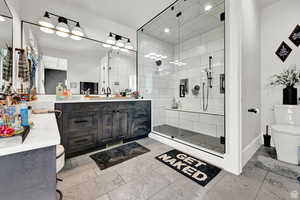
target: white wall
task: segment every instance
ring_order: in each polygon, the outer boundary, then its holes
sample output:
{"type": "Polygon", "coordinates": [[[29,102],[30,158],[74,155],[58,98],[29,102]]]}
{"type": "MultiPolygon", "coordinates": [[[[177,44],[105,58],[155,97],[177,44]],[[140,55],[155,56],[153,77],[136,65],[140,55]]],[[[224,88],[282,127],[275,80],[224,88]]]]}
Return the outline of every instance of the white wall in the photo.
{"type": "Polygon", "coordinates": [[[260,57],[261,59],[260,50],[260,9],[259,5],[256,0],[242,0],[242,10],[243,14],[242,21],[242,50],[241,54],[242,62],[242,72],[241,91],[242,95],[241,99],[242,103],[242,141],[243,157],[242,155],[243,164],[245,164],[255,152],[259,146],[260,140],[257,142],[258,139],[260,139],[260,115],[258,114],[247,112],[251,108],[260,109],[261,105],[260,90],[260,57]]]}
{"type": "MultiPolygon", "coordinates": [[[[265,126],[270,125],[274,122],[273,117],[273,113],[272,109],[273,105],[278,104],[282,104],[282,88],[278,87],[277,88],[269,86],[270,78],[273,75],[280,72],[291,65],[295,64],[300,65],[300,48],[296,47],[288,38],[291,33],[294,29],[297,24],[300,24],[300,11],[299,13],[300,5],[300,0],[282,0],[262,10],[261,36],[261,53],[262,57],[261,64],[261,79],[262,113],[261,122],[262,130],[265,131],[265,126]],[[282,41],[285,41],[293,50],[290,55],[284,63],[275,55],[275,52],[278,48],[282,41]]],[[[300,92],[298,89],[298,94],[300,92]]]]}

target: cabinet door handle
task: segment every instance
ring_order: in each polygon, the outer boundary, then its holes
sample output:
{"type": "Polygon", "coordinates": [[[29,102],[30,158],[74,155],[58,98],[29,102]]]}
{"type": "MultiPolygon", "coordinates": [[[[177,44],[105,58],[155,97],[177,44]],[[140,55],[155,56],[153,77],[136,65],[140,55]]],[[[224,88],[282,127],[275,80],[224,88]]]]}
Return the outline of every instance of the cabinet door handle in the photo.
{"type": "Polygon", "coordinates": [[[73,122],[77,124],[78,123],[87,123],[89,121],[85,120],[76,120],[73,122]]]}
{"type": "Polygon", "coordinates": [[[89,140],[87,139],[83,139],[75,141],[75,143],[79,143],[86,142],[89,140]]]}
{"type": "Polygon", "coordinates": [[[117,111],[114,110],[111,112],[115,113],[117,111]]]}
{"type": "Polygon", "coordinates": [[[121,111],[118,110],[117,112],[119,113],[121,111]]]}

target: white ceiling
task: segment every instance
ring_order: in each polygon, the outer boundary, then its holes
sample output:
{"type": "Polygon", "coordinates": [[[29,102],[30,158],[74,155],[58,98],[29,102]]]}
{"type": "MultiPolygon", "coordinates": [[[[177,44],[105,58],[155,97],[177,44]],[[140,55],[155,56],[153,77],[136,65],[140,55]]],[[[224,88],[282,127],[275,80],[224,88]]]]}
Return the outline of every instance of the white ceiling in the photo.
{"type": "Polygon", "coordinates": [[[12,0],[17,2],[22,11],[21,16],[28,20],[37,20],[43,13],[46,10],[52,11],[61,15],[79,20],[79,21],[86,16],[94,16],[95,18],[90,17],[89,20],[97,24],[97,16],[103,17],[132,28],[136,30],[137,28],[141,26],[176,0],[25,0],[12,0]]]}
{"type": "Polygon", "coordinates": [[[267,7],[275,3],[281,1],[279,0],[257,0],[257,2],[258,2],[260,7],[263,8],[267,7]]]}
{"type": "Polygon", "coordinates": [[[11,17],[11,16],[10,12],[5,3],[4,0],[0,0],[0,15],[3,15],[11,17]]]}
{"type": "Polygon", "coordinates": [[[224,24],[220,20],[220,14],[224,12],[224,0],[209,0],[209,2],[214,8],[207,12],[204,9],[204,8],[208,1],[206,0],[187,0],[189,1],[179,0],[174,6],[174,11],[170,8],[156,18],[151,22],[142,28],[145,33],[163,41],[173,44],[179,43],[179,37],[181,42],[205,33],[224,24]],[[170,29],[170,33],[165,33],[164,31],[165,27],[170,29]],[[176,14],[180,12],[183,14],[178,18],[176,16],[176,14]]]}

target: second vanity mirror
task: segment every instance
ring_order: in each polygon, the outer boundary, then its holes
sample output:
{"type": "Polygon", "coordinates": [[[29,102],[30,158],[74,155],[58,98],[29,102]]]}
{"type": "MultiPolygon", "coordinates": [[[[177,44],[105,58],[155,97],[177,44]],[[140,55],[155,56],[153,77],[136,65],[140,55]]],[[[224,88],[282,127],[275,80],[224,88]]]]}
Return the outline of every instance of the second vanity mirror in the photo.
{"type": "Polygon", "coordinates": [[[12,83],[12,72],[13,64],[12,66],[13,53],[12,48],[13,50],[13,41],[12,43],[13,35],[13,19],[11,14],[5,1],[4,0],[0,0],[0,84],[1,92],[5,92],[6,88],[12,83]]]}
{"type": "Polygon", "coordinates": [[[103,42],[85,37],[80,40],[74,40],[70,38],[59,37],[57,34],[48,34],[41,31],[39,25],[25,22],[22,22],[23,26],[23,34],[22,38],[23,48],[26,52],[27,58],[26,62],[31,66],[30,79],[27,83],[23,81],[24,87],[32,89],[35,88],[38,94],[52,95],[56,93],[56,86],[61,83],[67,86],[73,94],[77,94],[104,95],[109,93],[114,94],[119,94],[125,92],[129,93],[136,90],[136,52],[131,50],[126,51],[116,50],[103,47],[103,42]]]}

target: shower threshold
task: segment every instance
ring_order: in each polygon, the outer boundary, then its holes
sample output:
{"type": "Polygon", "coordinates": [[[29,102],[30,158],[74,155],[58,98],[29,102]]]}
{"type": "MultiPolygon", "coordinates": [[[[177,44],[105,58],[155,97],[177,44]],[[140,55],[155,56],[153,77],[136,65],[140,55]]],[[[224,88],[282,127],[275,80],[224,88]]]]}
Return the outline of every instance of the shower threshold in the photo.
{"type": "Polygon", "coordinates": [[[166,124],[153,127],[154,131],[180,140],[188,143],[214,151],[218,153],[224,154],[225,152],[225,145],[220,143],[220,138],[214,137],[200,133],[187,130],[175,127],[166,124]]]}

